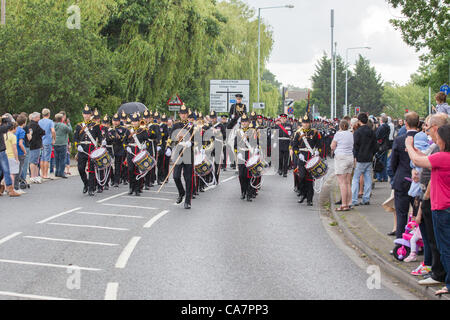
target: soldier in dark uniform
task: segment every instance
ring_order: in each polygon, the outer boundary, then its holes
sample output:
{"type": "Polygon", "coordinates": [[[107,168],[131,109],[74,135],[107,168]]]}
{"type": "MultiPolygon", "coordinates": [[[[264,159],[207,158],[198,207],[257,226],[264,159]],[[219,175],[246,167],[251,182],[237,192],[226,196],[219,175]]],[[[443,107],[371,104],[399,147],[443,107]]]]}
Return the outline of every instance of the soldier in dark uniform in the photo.
{"type": "Polygon", "coordinates": [[[236,120],[240,118],[245,112],[245,114],[247,113],[247,109],[246,105],[242,103],[243,94],[237,94],[235,95],[236,99],[236,103],[231,106],[230,109],[229,116],[231,120],[236,120]]]}
{"type": "Polygon", "coordinates": [[[167,125],[167,117],[164,113],[161,117],[161,121],[159,125],[160,139],[158,146],[158,160],[157,164],[158,170],[158,178],[157,182],[160,186],[166,178],[168,173],[170,160],[170,156],[166,156],[171,152],[166,152],[167,142],[170,136],[169,129],[167,125]]]}
{"type": "Polygon", "coordinates": [[[241,125],[235,138],[237,146],[239,175],[239,179],[241,190],[241,199],[247,199],[247,201],[251,202],[254,195],[254,189],[251,185],[251,176],[249,171],[246,166],[246,162],[251,157],[250,151],[248,147],[245,142],[246,141],[250,143],[249,135],[254,134],[255,130],[250,128],[249,118],[245,113],[241,117],[241,125]]]}
{"type": "MultiPolygon", "coordinates": [[[[148,124],[147,123],[149,136],[147,147],[147,150],[151,156],[157,159],[157,148],[160,143],[160,128],[158,124],[154,122],[155,119],[159,119],[159,114],[156,110],[153,114],[150,111],[150,120],[148,124]]],[[[156,181],[156,166],[145,176],[145,190],[149,190],[149,188],[153,186],[156,181]]]]}
{"type": "Polygon", "coordinates": [[[291,138],[293,133],[292,131],[292,127],[291,123],[287,121],[287,114],[281,114],[280,117],[282,123],[278,125],[279,137],[279,169],[278,171],[279,175],[283,175],[283,177],[287,177],[287,173],[289,168],[289,147],[291,142],[291,138]]]}
{"type": "MultiPolygon", "coordinates": [[[[114,155],[112,143],[112,138],[113,140],[112,133],[113,129],[110,126],[109,120],[110,122],[110,120],[107,114],[103,117],[101,128],[103,140],[103,145],[107,150],[107,151],[110,156],[112,161],[114,161],[114,155]]],[[[102,189],[106,190],[109,190],[109,184],[110,180],[112,183],[112,173],[113,175],[112,169],[111,169],[108,174],[104,187],[100,186],[99,187],[98,192],[100,193],[102,189]]],[[[104,172],[100,172],[100,179],[103,180],[103,176],[104,172]]]]}
{"type": "Polygon", "coordinates": [[[146,148],[149,137],[149,133],[145,124],[139,122],[140,120],[138,114],[134,113],[131,118],[132,127],[126,140],[127,150],[128,175],[129,177],[129,195],[135,194],[136,196],[140,196],[141,188],[141,184],[139,180],[137,180],[137,176],[141,173],[134,163],[133,158],[146,148]]]}
{"type": "Polygon", "coordinates": [[[307,161],[313,157],[319,155],[321,150],[321,134],[315,129],[311,129],[311,116],[307,113],[302,120],[302,127],[297,130],[291,143],[291,147],[290,154],[295,157],[297,164],[297,168],[298,172],[297,177],[297,189],[302,198],[297,202],[302,203],[307,199],[307,206],[313,206],[313,198],[314,192],[313,185],[314,179],[306,169],[305,166],[307,161]]]}
{"type": "Polygon", "coordinates": [[[76,125],[74,136],[74,142],[78,152],[77,157],[79,174],[84,184],[83,193],[89,192],[89,196],[94,196],[96,192],[94,192],[96,183],[94,163],[91,161],[90,156],[91,152],[96,148],[96,144],[101,146],[102,140],[102,136],[100,126],[91,121],[92,112],[90,108],[86,105],[83,111],[83,117],[84,121],[76,125]],[[86,173],[86,164],[89,175],[89,178],[86,173]],[[90,135],[95,141],[91,141],[90,135]]]}
{"type": "Polygon", "coordinates": [[[111,139],[114,158],[114,166],[113,181],[114,187],[118,188],[119,186],[120,180],[122,176],[123,169],[123,165],[126,156],[124,146],[125,140],[129,135],[129,131],[125,127],[121,125],[119,114],[114,114],[112,121],[113,126],[110,130],[110,135],[111,139]]]}
{"type": "Polygon", "coordinates": [[[182,202],[185,198],[184,209],[191,209],[193,173],[193,145],[190,139],[194,132],[194,128],[193,123],[188,121],[188,110],[186,106],[182,105],[179,112],[180,117],[180,121],[173,125],[171,136],[168,142],[169,148],[174,150],[173,154],[178,158],[179,157],[178,161],[175,166],[173,173],[173,178],[178,190],[179,195],[176,202],[178,204],[182,202]],[[182,173],[185,181],[185,187],[184,189],[181,177],[182,173]],[[183,137],[186,133],[186,137],[183,141],[183,137]],[[189,134],[185,132],[189,130],[189,134]],[[184,159],[186,157],[189,159],[184,159]]]}

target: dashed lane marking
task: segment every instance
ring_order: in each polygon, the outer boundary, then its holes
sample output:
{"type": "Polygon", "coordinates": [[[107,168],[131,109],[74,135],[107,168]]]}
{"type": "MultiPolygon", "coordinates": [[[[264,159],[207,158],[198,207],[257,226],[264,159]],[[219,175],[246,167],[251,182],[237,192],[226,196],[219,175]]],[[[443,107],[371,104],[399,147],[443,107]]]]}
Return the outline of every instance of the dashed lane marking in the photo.
{"type": "Polygon", "coordinates": [[[61,265],[45,263],[30,262],[24,261],[10,260],[4,259],[0,259],[0,263],[5,263],[18,264],[27,265],[40,266],[58,268],[62,268],[66,269],[71,268],[75,268],[80,270],[91,271],[102,271],[102,269],[94,268],[83,267],[66,265],[61,265]]]}
{"type": "Polygon", "coordinates": [[[23,232],[17,232],[15,233],[14,233],[8,236],[3,238],[4,239],[0,239],[0,245],[19,235],[23,232]]]}
{"type": "Polygon", "coordinates": [[[56,218],[72,212],[77,211],[82,209],[82,207],[79,207],[77,208],[63,212],[58,214],[45,219],[38,222],[36,223],[38,224],[42,224],[52,220],[56,218]]]}
{"type": "Polygon", "coordinates": [[[107,284],[106,293],[105,291],[105,296],[104,300],[117,300],[118,285],[120,285],[116,282],[112,282],[107,284]]]}
{"type": "Polygon", "coordinates": [[[141,238],[142,237],[133,237],[129,242],[122,252],[117,261],[115,267],[118,268],[125,268],[126,264],[137,244],[141,238]]]}
{"type": "Polygon", "coordinates": [[[81,225],[75,224],[57,223],[50,223],[48,224],[54,225],[67,226],[78,227],[91,228],[104,229],[108,230],[125,231],[129,231],[129,229],[123,228],[108,227],[91,225],[81,225]]]}
{"type": "Polygon", "coordinates": [[[143,218],[145,217],[132,215],[113,214],[102,213],[88,212],[74,212],[77,214],[92,215],[107,216],[116,217],[133,218],[143,218]]]}
{"type": "Polygon", "coordinates": [[[34,299],[41,300],[71,300],[69,299],[56,297],[28,294],[15,293],[15,292],[0,291],[0,295],[5,296],[15,297],[22,298],[34,299]]]}
{"type": "Polygon", "coordinates": [[[124,195],[128,193],[129,192],[123,192],[121,193],[120,193],[116,195],[110,197],[97,201],[97,203],[102,203],[110,200],[124,195]]]}
{"type": "Polygon", "coordinates": [[[168,210],[164,210],[157,215],[150,219],[144,226],[144,228],[149,228],[158,220],[170,211],[168,210]]]}
{"type": "Polygon", "coordinates": [[[172,201],[173,199],[162,198],[156,197],[151,197],[141,196],[137,197],[133,196],[122,196],[122,198],[140,199],[146,199],[155,200],[168,201],[172,201]]]}
{"type": "Polygon", "coordinates": [[[151,207],[137,206],[132,205],[116,204],[108,204],[104,203],[101,205],[110,206],[122,207],[129,208],[133,208],[144,209],[153,210],[157,210],[158,208],[151,207]]]}
{"type": "Polygon", "coordinates": [[[111,246],[117,246],[120,244],[106,243],[100,242],[84,241],[78,240],[64,239],[52,238],[46,237],[28,236],[24,236],[24,238],[33,239],[44,240],[60,242],[68,242],[73,243],[88,244],[92,245],[111,246]]]}

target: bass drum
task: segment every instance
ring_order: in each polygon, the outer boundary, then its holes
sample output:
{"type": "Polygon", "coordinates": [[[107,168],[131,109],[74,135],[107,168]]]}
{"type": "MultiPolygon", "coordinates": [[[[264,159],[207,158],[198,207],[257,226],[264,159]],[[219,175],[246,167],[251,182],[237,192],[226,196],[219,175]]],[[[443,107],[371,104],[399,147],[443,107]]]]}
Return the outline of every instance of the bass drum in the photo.
{"type": "Polygon", "coordinates": [[[264,167],[264,165],[262,161],[261,160],[259,155],[254,155],[247,161],[246,166],[253,178],[254,177],[261,177],[264,167]]]}
{"type": "Polygon", "coordinates": [[[111,166],[112,161],[110,156],[108,153],[106,148],[102,147],[96,149],[91,152],[90,156],[91,160],[92,160],[97,168],[98,169],[105,169],[111,166]]]}
{"type": "Polygon", "coordinates": [[[140,152],[133,158],[133,162],[140,171],[142,173],[149,171],[152,169],[156,166],[156,160],[145,150],[144,150],[140,152]]]}
{"type": "Polygon", "coordinates": [[[203,177],[208,175],[212,172],[213,168],[212,164],[209,161],[206,157],[206,155],[200,153],[195,156],[194,161],[194,169],[197,175],[203,177]]]}
{"type": "Polygon", "coordinates": [[[315,157],[314,157],[308,161],[307,162],[305,166],[306,169],[311,175],[314,179],[319,179],[326,175],[328,168],[327,164],[318,156],[317,156],[315,157]]]}

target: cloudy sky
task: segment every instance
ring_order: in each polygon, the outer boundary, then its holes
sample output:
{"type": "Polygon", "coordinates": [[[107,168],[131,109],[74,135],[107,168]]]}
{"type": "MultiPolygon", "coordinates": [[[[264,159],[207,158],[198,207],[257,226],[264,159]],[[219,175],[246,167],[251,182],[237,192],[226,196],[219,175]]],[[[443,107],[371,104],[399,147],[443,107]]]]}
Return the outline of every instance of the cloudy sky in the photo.
{"type": "Polygon", "coordinates": [[[276,75],[278,80],[285,85],[290,84],[301,87],[311,87],[310,79],[315,69],[315,64],[325,51],[329,56],[331,48],[330,10],[334,8],[335,16],[335,27],[334,38],[337,43],[337,52],[345,59],[346,48],[364,46],[370,46],[372,50],[349,50],[349,63],[354,64],[359,52],[370,60],[372,64],[381,75],[384,81],[393,81],[400,84],[406,84],[419,65],[419,53],[404,43],[399,32],[390,25],[389,20],[400,15],[399,11],[390,8],[385,0],[243,0],[255,9],[265,7],[293,4],[296,8],[290,9],[285,8],[261,10],[261,15],[265,22],[271,25],[275,42],[271,57],[267,68],[276,75]]]}

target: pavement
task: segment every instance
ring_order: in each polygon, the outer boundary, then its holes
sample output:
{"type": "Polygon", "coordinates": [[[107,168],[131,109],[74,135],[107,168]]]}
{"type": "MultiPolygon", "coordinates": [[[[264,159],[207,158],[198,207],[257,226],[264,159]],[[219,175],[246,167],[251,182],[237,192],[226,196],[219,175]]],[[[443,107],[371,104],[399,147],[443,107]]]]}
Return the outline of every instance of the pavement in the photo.
{"type": "Polygon", "coordinates": [[[329,211],[339,228],[351,242],[353,247],[355,246],[362,251],[362,256],[369,258],[381,268],[385,273],[394,278],[400,283],[409,287],[411,291],[423,296],[426,299],[435,299],[450,300],[448,296],[444,295],[440,297],[435,297],[434,292],[445,285],[433,286],[429,287],[418,284],[418,280],[424,279],[420,276],[414,276],[410,274],[423,260],[423,255],[418,255],[418,261],[409,263],[398,261],[390,252],[394,247],[394,242],[395,238],[386,234],[392,231],[394,213],[385,211],[382,205],[391,195],[391,188],[389,182],[375,182],[375,187],[372,192],[372,196],[370,200],[370,205],[366,206],[358,206],[350,211],[344,212],[337,212],[335,204],[340,198],[340,193],[336,178],[332,176],[328,178],[331,186],[329,202],[329,211]]]}
{"type": "Polygon", "coordinates": [[[127,196],[128,187],[122,185],[91,197],[82,194],[82,183],[75,173],[67,179],[57,179],[38,185],[33,184],[21,198],[0,197],[0,299],[68,299],[119,300],[201,299],[226,300],[230,299],[309,300],[315,299],[382,300],[417,299],[415,295],[386,277],[382,277],[380,286],[374,288],[367,283],[371,278],[368,270],[369,264],[348,250],[323,214],[322,199],[329,199],[329,187],[314,199],[315,207],[298,204],[293,188],[292,176],[285,178],[275,175],[264,177],[264,184],[257,198],[252,202],[240,200],[239,182],[234,171],[228,170],[222,174],[221,183],[198,196],[192,203],[192,210],[186,210],[175,202],[177,192],[172,179],[158,194],[156,186],[139,197],[127,196]]]}

